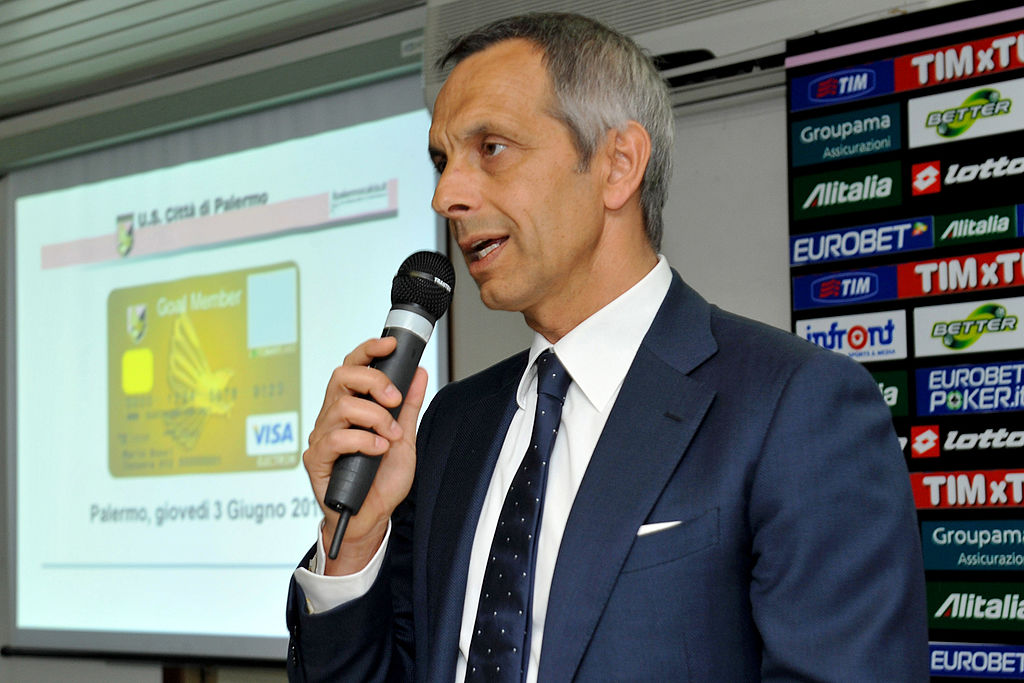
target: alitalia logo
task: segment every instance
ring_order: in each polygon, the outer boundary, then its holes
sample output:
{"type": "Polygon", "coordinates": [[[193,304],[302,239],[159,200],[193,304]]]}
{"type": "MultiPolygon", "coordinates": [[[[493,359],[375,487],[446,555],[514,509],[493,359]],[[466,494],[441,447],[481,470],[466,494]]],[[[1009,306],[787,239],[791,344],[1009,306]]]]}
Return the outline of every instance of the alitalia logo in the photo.
{"type": "Polygon", "coordinates": [[[967,620],[987,622],[997,621],[1002,622],[1016,622],[1024,620],[1024,604],[1019,593],[1007,593],[999,597],[989,598],[981,594],[970,592],[951,592],[932,615],[933,620],[941,621],[948,620],[967,620]]]}
{"type": "Polygon", "coordinates": [[[936,133],[945,138],[954,138],[969,130],[979,118],[986,118],[1009,113],[1013,100],[1001,98],[999,91],[989,88],[982,88],[969,95],[959,107],[929,113],[926,120],[926,127],[935,128],[936,133]]]}
{"type": "Polygon", "coordinates": [[[862,181],[857,181],[849,183],[838,180],[816,184],[803,204],[803,209],[866,201],[874,199],[889,197],[892,191],[893,181],[892,177],[881,177],[875,174],[864,177],[862,181]]]}
{"type": "MultiPolygon", "coordinates": [[[[1024,598],[1021,593],[1022,589],[1020,582],[1001,581],[997,582],[959,581],[930,581],[927,585],[927,601],[930,625],[934,628],[959,629],[975,629],[1024,630],[1024,598]]],[[[1015,561],[1020,552],[1007,547],[1005,551],[1015,561]]]]}
{"type": "Polygon", "coordinates": [[[957,219],[950,222],[940,235],[940,241],[957,240],[968,240],[972,238],[983,238],[994,235],[1001,237],[1007,236],[1011,228],[1011,216],[991,214],[980,219],[966,218],[957,219]]]}
{"type": "Polygon", "coordinates": [[[899,172],[898,161],[836,173],[815,175],[794,180],[794,212],[796,218],[800,218],[849,212],[899,204],[902,198],[898,184],[899,172]]]}

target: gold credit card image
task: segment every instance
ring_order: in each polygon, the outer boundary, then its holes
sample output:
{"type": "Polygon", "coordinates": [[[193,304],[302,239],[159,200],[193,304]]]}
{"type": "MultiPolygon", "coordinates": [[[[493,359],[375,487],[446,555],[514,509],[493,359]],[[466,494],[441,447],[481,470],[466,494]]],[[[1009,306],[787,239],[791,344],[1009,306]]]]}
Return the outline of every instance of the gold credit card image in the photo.
{"type": "Polygon", "coordinates": [[[300,421],[299,282],[297,265],[291,262],[123,288],[111,291],[108,301],[109,470],[116,477],[225,472],[289,468],[298,465],[301,450],[298,430],[300,421]]]}

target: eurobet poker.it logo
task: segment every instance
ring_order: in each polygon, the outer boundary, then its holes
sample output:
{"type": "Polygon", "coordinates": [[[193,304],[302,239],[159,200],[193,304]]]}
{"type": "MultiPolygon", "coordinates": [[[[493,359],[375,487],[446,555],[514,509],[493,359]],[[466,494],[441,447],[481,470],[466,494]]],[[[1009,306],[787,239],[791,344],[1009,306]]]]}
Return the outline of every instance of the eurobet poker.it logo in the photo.
{"type": "Polygon", "coordinates": [[[916,196],[936,193],[940,192],[942,187],[941,178],[941,162],[937,160],[915,164],[911,168],[911,177],[912,195],[916,196]]]}

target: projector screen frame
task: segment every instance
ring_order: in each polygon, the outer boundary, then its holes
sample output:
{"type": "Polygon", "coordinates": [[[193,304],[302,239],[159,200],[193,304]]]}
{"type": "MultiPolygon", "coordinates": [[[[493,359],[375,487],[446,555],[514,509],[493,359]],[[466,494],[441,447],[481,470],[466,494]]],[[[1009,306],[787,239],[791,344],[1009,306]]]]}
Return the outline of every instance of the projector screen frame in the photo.
{"type": "MultiPolygon", "coordinates": [[[[0,425],[4,430],[4,463],[0,470],[0,489],[7,493],[4,509],[4,526],[8,529],[3,591],[7,604],[4,642],[0,654],[7,656],[100,658],[108,660],[155,661],[167,664],[200,663],[214,665],[250,665],[276,667],[283,665],[286,639],[274,637],[248,637],[189,634],[155,634],[77,630],[71,639],[68,631],[59,630],[18,628],[17,611],[18,589],[17,562],[17,416],[15,400],[18,395],[17,349],[15,325],[18,318],[15,286],[17,245],[13,221],[16,199],[10,177],[0,178],[0,198],[5,226],[2,241],[6,270],[0,286],[7,332],[0,340],[4,362],[0,372],[0,383],[5,401],[0,425]],[[266,656],[273,651],[279,652],[280,656],[266,656]]],[[[397,108],[384,116],[422,109],[417,76],[401,76],[389,82],[371,84],[358,89],[326,96],[323,100],[334,100],[344,97],[358,97],[367,90],[382,87],[404,91],[397,108]]],[[[451,352],[448,315],[438,323],[431,344],[438,344],[440,368],[438,387],[450,378],[451,352]]],[[[447,251],[446,230],[442,219],[431,217],[439,251],[447,251]]],[[[199,158],[214,158],[225,152],[205,146],[199,158]]],[[[282,628],[284,623],[284,602],[287,586],[282,584],[279,595],[282,628]]],[[[288,135],[288,139],[324,132],[315,130],[298,130],[288,135]]],[[[310,106],[309,101],[285,105],[284,109],[310,106]]],[[[119,170],[109,175],[116,177],[142,172],[119,170]]],[[[220,121],[199,128],[225,126],[228,122],[220,121]]],[[[428,163],[424,138],[421,158],[428,163]]],[[[60,514],[59,501],[53,507],[55,517],[60,514]]],[[[375,110],[366,120],[381,118],[375,110]]],[[[386,310],[381,310],[378,325],[382,323],[386,310]]],[[[169,133],[170,138],[191,131],[169,133]]],[[[358,124],[347,120],[342,127],[358,124]]],[[[249,116],[264,116],[267,112],[258,112],[249,116]]]]}

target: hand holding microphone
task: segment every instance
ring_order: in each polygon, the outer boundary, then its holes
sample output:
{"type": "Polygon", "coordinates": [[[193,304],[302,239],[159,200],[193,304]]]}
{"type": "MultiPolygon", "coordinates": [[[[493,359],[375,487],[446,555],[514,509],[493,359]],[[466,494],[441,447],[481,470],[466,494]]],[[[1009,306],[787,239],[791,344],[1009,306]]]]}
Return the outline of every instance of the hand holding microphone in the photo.
{"type": "MultiPolygon", "coordinates": [[[[331,436],[337,427],[367,430],[376,421],[379,432],[386,429],[361,400],[377,402],[369,393],[371,388],[381,386],[380,379],[360,368],[382,342],[370,342],[361,346],[347,359],[342,378],[332,378],[332,385],[339,381],[351,393],[333,397],[331,386],[310,440],[311,447],[304,459],[315,489],[318,477],[314,473],[325,457],[310,456],[315,451],[322,454],[325,448],[344,452],[333,463],[330,480],[322,499],[325,507],[339,512],[340,516],[328,554],[332,560],[336,557],[350,517],[358,514],[372,486],[382,457],[358,452],[344,453],[348,443],[365,443],[361,450],[375,451],[370,446],[378,437],[371,432],[362,437],[348,433],[342,444],[339,436],[331,436]]],[[[445,256],[434,252],[416,252],[403,262],[393,281],[391,307],[381,336],[396,338],[394,350],[386,356],[373,358],[368,367],[382,371],[404,398],[414,378],[420,357],[436,322],[449,308],[454,284],[454,269],[445,256]]],[[[410,432],[404,438],[411,445],[414,441],[415,415],[404,427],[410,432]]],[[[398,418],[402,405],[387,406],[392,417],[398,418]]],[[[411,483],[413,461],[402,475],[411,483]]]]}

